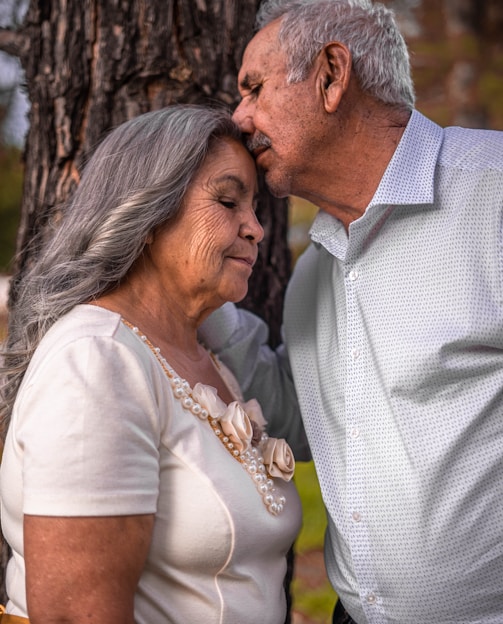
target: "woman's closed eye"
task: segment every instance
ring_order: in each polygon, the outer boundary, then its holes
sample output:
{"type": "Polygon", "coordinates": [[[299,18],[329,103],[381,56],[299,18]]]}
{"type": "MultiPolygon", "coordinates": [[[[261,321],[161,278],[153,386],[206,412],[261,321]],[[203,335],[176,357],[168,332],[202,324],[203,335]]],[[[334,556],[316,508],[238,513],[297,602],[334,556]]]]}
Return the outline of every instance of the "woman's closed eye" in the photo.
{"type": "Polygon", "coordinates": [[[220,199],[219,202],[220,203],[225,207],[231,209],[235,209],[238,204],[238,202],[234,200],[225,198],[227,199],[220,199]]]}

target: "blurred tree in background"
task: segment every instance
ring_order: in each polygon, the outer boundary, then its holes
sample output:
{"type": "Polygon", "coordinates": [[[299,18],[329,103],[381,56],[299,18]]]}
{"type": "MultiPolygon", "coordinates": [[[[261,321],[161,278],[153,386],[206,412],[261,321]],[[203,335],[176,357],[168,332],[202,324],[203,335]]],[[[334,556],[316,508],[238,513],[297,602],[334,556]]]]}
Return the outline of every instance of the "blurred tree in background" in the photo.
{"type": "MultiPolygon", "coordinates": [[[[47,236],[47,224],[57,218],[61,206],[79,182],[82,166],[105,132],[129,118],[177,102],[233,105],[237,100],[237,73],[244,45],[250,35],[259,0],[215,0],[211,2],[196,0],[173,0],[169,2],[90,0],[83,3],[77,0],[61,3],[54,0],[31,0],[22,22],[14,27],[0,29],[0,49],[19,57],[25,74],[26,87],[30,102],[29,125],[24,152],[23,193],[10,296],[15,298],[17,281],[36,257],[47,236]]],[[[266,235],[245,305],[260,312],[271,323],[273,339],[278,339],[283,292],[290,272],[290,256],[286,240],[287,220],[286,201],[273,199],[263,187],[259,213],[266,235]]]]}

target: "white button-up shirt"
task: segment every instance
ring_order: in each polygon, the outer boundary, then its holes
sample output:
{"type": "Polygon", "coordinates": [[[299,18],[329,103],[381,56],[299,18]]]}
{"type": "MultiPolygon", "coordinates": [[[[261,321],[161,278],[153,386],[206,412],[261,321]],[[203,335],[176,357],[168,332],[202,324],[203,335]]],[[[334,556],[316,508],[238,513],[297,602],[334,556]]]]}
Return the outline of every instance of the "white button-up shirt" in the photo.
{"type": "Polygon", "coordinates": [[[285,300],[284,335],[286,347],[274,354],[257,342],[265,340],[265,333],[252,316],[227,307],[207,325],[206,341],[224,348],[220,355],[233,367],[255,397],[286,421],[294,415],[286,397],[291,396],[287,373],[289,359],[304,423],[329,518],[325,554],[328,574],[347,611],[360,624],[503,624],[503,614],[503,133],[439,127],[415,111],[366,213],[350,225],[349,235],[339,221],[320,211],[311,229],[312,244],[297,263],[285,300]]]}

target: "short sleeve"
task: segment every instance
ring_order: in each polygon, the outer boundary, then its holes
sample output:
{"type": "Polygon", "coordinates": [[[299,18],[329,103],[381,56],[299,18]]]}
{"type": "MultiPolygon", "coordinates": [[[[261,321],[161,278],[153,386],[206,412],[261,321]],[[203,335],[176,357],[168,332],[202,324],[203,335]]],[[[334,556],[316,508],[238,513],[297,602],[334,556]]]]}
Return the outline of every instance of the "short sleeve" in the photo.
{"type": "Polygon", "coordinates": [[[47,355],[23,388],[17,403],[17,441],[23,453],[24,514],[73,516],[127,515],[156,512],[159,484],[159,409],[148,367],[133,349],[110,336],[80,338],[47,355]]]}

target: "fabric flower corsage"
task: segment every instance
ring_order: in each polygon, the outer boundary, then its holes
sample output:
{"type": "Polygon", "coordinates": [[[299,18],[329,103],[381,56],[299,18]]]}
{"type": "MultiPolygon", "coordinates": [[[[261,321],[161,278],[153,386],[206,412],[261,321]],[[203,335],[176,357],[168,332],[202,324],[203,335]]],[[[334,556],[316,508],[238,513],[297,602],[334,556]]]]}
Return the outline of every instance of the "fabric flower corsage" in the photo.
{"type": "Polygon", "coordinates": [[[291,449],[287,442],[283,439],[267,438],[262,444],[261,448],[263,455],[265,465],[268,472],[272,477],[278,477],[286,481],[290,481],[293,477],[295,466],[295,460],[291,449]]]}
{"type": "Polygon", "coordinates": [[[204,385],[197,383],[192,392],[193,398],[204,406],[212,416],[218,421],[223,433],[228,437],[238,451],[241,452],[248,449],[252,441],[254,431],[250,419],[240,403],[237,400],[227,405],[218,397],[216,389],[210,386],[204,385]]]}
{"type": "Polygon", "coordinates": [[[262,454],[265,468],[270,476],[280,478],[286,481],[290,481],[294,475],[295,462],[292,450],[284,439],[270,438],[265,431],[266,422],[259,404],[255,399],[244,402],[234,401],[227,405],[218,397],[217,390],[210,386],[197,383],[192,390],[192,397],[205,408],[219,424],[223,433],[230,441],[235,449],[241,453],[248,451],[251,446],[256,447],[262,454]]]}

